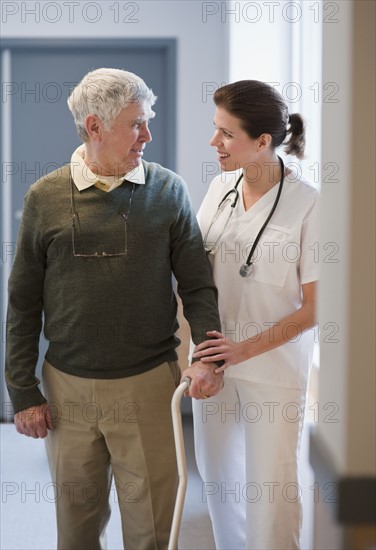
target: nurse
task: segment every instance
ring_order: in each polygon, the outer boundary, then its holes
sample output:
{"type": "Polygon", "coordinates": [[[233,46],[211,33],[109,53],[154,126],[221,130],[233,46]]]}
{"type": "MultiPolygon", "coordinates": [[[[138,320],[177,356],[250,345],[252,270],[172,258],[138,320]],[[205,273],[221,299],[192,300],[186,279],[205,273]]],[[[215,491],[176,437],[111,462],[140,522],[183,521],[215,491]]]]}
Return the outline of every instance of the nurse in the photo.
{"type": "Polygon", "coordinates": [[[297,174],[286,168],[275,150],[284,143],[286,153],[303,158],[306,132],[300,114],[289,114],[284,100],[275,89],[262,82],[247,80],[224,86],[215,92],[214,134],[210,144],[215,147],[222,173],[214,178],[197,215],[218,290],[222,332],[208,332],[208,340],[196,347],[194,357],[205,362],[224,361],[216,372],[225,371],[225,383],[222,392],[206,400],[193,400],[196,456],[203,483],[202,497],[208,504],[217,549],[229,550],[246,549],[299,549],[302,488],[299,484],[297,464],[304,413],[308,377],[313,353],[315,314],[318,268],[314,253],[318,239],[317,220],[318,192],[297,174]]]}

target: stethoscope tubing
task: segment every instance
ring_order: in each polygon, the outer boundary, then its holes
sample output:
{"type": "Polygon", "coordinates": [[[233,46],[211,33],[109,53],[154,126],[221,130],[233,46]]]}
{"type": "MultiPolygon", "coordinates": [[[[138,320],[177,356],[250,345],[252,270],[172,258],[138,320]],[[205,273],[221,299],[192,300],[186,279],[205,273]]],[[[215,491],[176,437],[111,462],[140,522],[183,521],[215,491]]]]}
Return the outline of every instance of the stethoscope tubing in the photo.
{"type": "Polygon", "coordinates": [[[282,159],[278,156],[280,162],[281,170],[281,177],[278,190],[277,195],[271,210],[264,223],[260,229],[257,235],[250,252],[244,265],[248,266],[252,265],[252,259],[254,252],[263,233],[266,227],[273,215],[280,199],[284,182],[285,173],[285,169],[284,164],[282,159]]]}
{"type": "MultiPolygon", "coordinates": [[[[281,177],[276,198],[270,211],[265,221],[259,231],[245,262],[240,269],[240,274],[243,278],[251,274],[253,264],[252,261],[253,255],[261,237],[266,227],[273,215],[276,209],[280,199],[283,187],[285,176],[285,167],[282,159],[279,155],[278,157],[281,169],[281,177]]],[[[235,197],[231,205],[231,209],[230,214],[222,231],[216,241],[207,253],[211,253],[215,248],[226,229],[239,199],[239,194],[238,187],[240,182],[243,177],[243,172],[237,180],[234,187],[225,194],[218,205],[217,210],[211,222],[204,238],[204,243],[207,243],[207,238],[213,225],[218,217],[221,208],[228,197],[235,192],[235,197]]]]}

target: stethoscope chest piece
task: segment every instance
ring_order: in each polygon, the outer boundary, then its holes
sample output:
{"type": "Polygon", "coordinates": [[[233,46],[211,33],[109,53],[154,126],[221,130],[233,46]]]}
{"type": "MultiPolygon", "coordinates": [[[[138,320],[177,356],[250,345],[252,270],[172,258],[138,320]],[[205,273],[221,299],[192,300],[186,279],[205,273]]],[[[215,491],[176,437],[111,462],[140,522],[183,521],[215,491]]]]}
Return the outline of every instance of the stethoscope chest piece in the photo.
{"type": "Polygon", "coordinates": [[[248,264],[246,263],[242,265],[239,271],[240,275],[244,278],[250,276],[253,270],[253,263],[248,264]]]}

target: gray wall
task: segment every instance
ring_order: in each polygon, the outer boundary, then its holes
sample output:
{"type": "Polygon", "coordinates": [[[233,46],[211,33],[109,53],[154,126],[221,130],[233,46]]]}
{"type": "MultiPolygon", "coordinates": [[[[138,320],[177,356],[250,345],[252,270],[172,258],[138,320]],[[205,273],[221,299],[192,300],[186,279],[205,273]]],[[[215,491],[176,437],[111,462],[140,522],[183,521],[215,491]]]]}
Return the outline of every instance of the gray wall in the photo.
{"type": "Polygon", "coordinates": [[[101,38],[137,38],[150,37],[178,38],[177,65],[177,170],[187,181],[195,207],[198,208],[210,181],[210,177],[205,178],[206,163],[215,163],[215,154],[208,144],[213,128],[212,122],[214,110],[211,97],[202,94],[207,82],[220,84],[227,81],[228,75],[226,25],[217,17],[203,17],[203,3],[199,1],[163,1],[111,2],[103,0],[95,2],[80,2],[80,6],[73,7],[74,2],[63,3],[26,1],[22,2],[4,2],[2,32],[4,38],[24,37],[67,38],[96,37],[99,44],[101,38]],[[54,8],[54,4],[60,4],[60,9],[54,8]],[[43,5],[51,6],[47,9],[43,9],[43,5]]]}
{"type": "MultiPolygon", "coordinates": [[[[208,144],[212,134],[214,109],[210,90],[228,81],[228,49],[227,26],[219,17],[205,17],[202,1],[139,1],[135,2],[99,0],[95,2],[82,1],[78,7],[76,2],[44,2],[32,1],[2,2],[2,37],[7,38],[33,38],[58,39],[95,38],[99,47],[101,39],[164,38],[175,38],[177,42],[177,87],[176,110],[177,114],[176,155],[176,171],[182,175],[187,182],[195,208],[198,209],[212,176],[206,174],[206,167],[214,168],[217,164],[214,151],[208,144]]],[[[187,341],[179,350],[182,365],[186,365],[187,341]]],[[[181,317],[182,331],[187,334],[187,323],[181,317]]],[[[10,266],[8,261],[3,267],[9,272],[10,266]]]]}

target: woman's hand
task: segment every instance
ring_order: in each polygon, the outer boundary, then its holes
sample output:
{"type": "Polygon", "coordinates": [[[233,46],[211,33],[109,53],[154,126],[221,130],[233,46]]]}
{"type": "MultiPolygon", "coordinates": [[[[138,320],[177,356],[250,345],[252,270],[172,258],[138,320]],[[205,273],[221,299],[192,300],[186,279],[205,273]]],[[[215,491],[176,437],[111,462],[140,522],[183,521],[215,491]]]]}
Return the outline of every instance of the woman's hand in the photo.
{"type": "Polygon", "coordinates": [[[196,346],[195,352],[192,357],[200,359],[202,363],[210,363],[217,361],[224,360],[225,362],[220,368],[215,369],[215,373],[223,372],[228,367],[242,362],[250,357],[249,350],[247,350],[247,342],[243,341],[244,342],[237,343],[225,337],[225,335],[216,331],[208,331],[207,334],[211,339],[207,340],[196,346]]]}
{"type": "Polygon", "coordinates": [[[193,357],[201,360],[202,364],[223,360],[226,362],[214,371],[218,374],[231,365],[235,365],[249,359],[283,345],[299,336],[306,330],[312,327],[315,323],[316,299],[316,292],[317,282],[312,282],[302,285],[302,292],[303,298],[301,307],[292,313],[272,324],[272,329],[269,327],[255,336],[239,343],[236,343],[226,338],[224,334],[216,331],[208,331],[207,334],[211,339],[207,340],[196,347],[193,357]],[[295,330],[287,330],[292,327],[295,330]]]}

